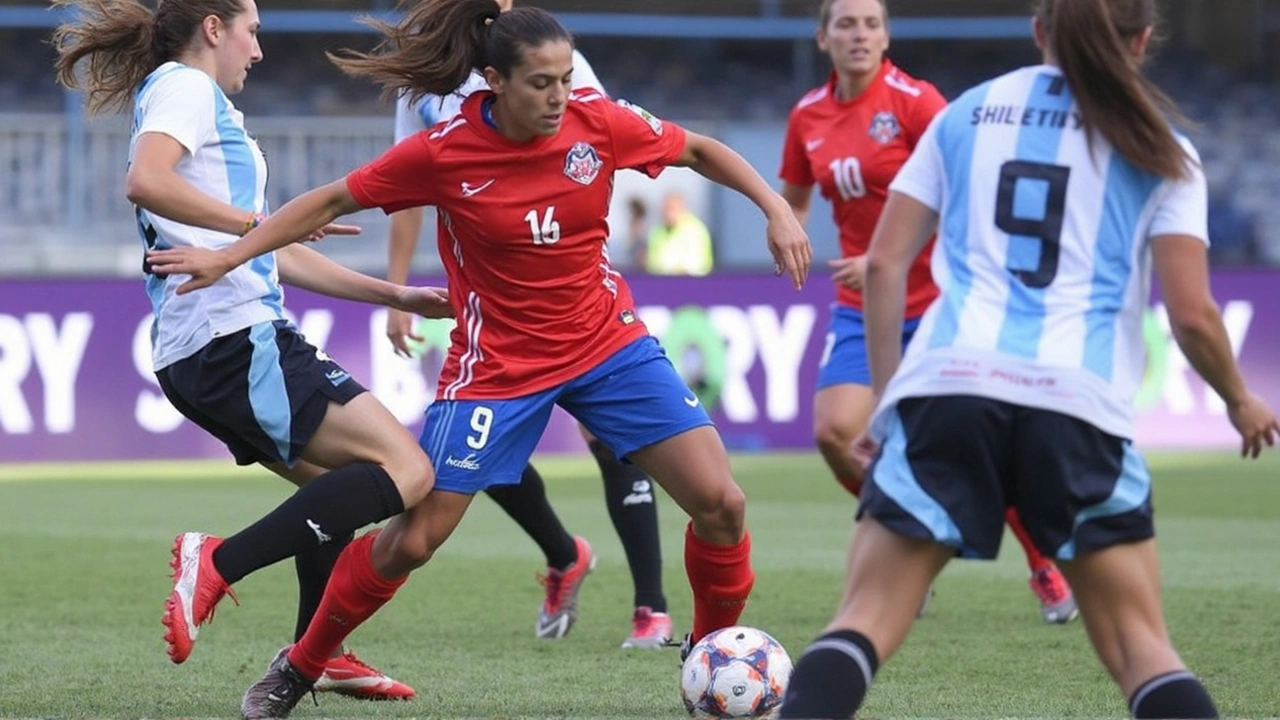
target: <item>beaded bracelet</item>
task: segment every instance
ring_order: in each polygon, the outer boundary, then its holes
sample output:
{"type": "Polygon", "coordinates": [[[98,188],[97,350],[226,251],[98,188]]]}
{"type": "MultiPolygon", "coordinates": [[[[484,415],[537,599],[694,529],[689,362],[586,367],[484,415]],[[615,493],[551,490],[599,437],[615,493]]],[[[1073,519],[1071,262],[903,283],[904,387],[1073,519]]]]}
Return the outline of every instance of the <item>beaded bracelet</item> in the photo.
{"type": "Polygon", "coordinates": [[[253,213],[245,222],[241,230],[240,235],[243,236],[253,229],[257,227],[265,220],[266,216],[262,213],[253,213]]]}

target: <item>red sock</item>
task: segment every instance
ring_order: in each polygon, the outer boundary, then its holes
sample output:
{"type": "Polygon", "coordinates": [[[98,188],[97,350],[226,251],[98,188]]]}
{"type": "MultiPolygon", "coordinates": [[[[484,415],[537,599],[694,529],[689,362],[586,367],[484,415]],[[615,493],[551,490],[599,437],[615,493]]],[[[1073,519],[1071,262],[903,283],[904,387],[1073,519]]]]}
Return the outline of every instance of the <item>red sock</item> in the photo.
{"type": "Polygon", "coordinates": [[[860,497],[860,493],[862,486],[862,479],[848,476],[841,476],[837,475],[836,480],[851,494],[856,497],[860,497]]]}
{"type": "Polygon", "coordinates": [[[731,546],[714,545],[695,536],[691,522],[686,529],[685,550],[685,564],[694,599],[694,613],[692,641],[696,643],[709,633],[719,629],[736,625],[745,605],[754,583],[755,576],[750,564],[750,535],[745,533],[741,542],[731,546]]]}
{"type": "Polygon", "coordinates": [[[1022,546],[1031,572],[1035,573],[1050,567],[1053,565],[1052,561],[1040,552],[1038,548],[1034,545],[1014,507],[1008,507],[1005,512],[1006,522],[1022,546]]]}
{"type": "Polygon", "coordinates": [[[302,675],[314,680],[321,676],[329,659],[342,644],[346,637],[391,599],[400,586],[407,580],[407,576],[391,580],[381,578],[373,568],[371,554],[373,542],[379,531],[375,530],[351,542],[340,555],[333,569],[323,597],[305,634],[288,652],[289,663],[302,675]]]}

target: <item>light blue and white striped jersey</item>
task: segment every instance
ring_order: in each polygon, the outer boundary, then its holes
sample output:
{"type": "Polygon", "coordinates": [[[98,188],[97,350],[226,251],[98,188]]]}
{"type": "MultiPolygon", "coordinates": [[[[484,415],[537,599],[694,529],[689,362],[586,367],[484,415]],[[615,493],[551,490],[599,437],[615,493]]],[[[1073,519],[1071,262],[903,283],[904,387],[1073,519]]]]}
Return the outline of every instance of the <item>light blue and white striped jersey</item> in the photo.
{"type": "MultiPolygon", "coordinates": [[[[426,95],[412,106],[404,95],[397,99],[395,121],[395,142],[399,143],[409,136],[455,116],[461,111],[462,102],[474,92],[489,88],[481,72],[473,71],[462,86],[449,95],[426,95]]],[[[598,77],[589,63],[579,51],[573,50],[573,89],[593,88],[604,92],[598,77]]]]}
{"type": "Polygon", "coordinates": [[[1078,108],[1060,71],[1049,65],[1017,70],[968,91],[936,118],[891,187],[939,212],[938,238],[932,258],[932,272],[942,293],[926,313],[873,419],[873,434],[883,432],[890,408],[902,397],[966,393],[1059,412],[1083,419],[1111,434],[1129,439],[1133,434],[1133,399],[1144,372],[1143,316],[1149,298],[1151,237],[1182,234],[1207,241],[1207,189],[1194,148],[1182,141],[1193,161],[1187,180],[1167,181],[1133,166],[1096,132],[1090,149],[1078,108]]]}
{"type": "MultiPolygon", "coordinates": [[[[266,162],[255,140],[245,130],[242,115],[207,73],[172,61],[154,70],[136,93],[129,158],[132,163],[138,138],[145,133],[162,133],[175,139],[187,150],[175,169],[178,175],[205,194],[250,213],[266,212],[265,189],[267,174],[266,162]]],[[[179,275],[163,278],[148,274],[145,282],[155,318],[152,330],[153,364],[156,371],[197,352],[214,338],[257,324],[284,318],[282,306],[283,296],[274,255],[269,253],[235,269],[208,288],[179,297],[174,291],[189,276],[179,275]]],[[[136,212],[139,234],[146,248],[193,247],[222,248],[236,241],[238,236],[183,224],[139,208],[136,212]]]]}

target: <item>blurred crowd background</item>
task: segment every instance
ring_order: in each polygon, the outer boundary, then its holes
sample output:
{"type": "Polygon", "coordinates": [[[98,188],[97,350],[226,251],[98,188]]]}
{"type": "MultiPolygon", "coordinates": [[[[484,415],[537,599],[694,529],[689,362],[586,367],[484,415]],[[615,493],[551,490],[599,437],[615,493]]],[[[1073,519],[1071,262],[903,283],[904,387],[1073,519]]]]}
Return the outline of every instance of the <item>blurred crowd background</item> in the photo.
{"type": "MultiPolygon", "coordinates": [[[[531,0],[561,15],[610,94],[642,105],[656,114],[717,136],[743,153],[767,177],[775,179],[786,117],[799,96],[825,79],[829,66],[813,41],[817,0],[531,0]]],[[[122,192],[128,128],[124,117],[85,118],[77,95],[63,92],[53,81],[50,33],[60,15],[46,6],[0,1],[0,274],[15,276],[62,274],[110,276],[137,274],[140,248],[122,192]]],[[[1167,0],[1164,45],[1151,69],[1154,79],[1179,102],[1194,125],[1183,129],[1199,146],[1209,178],[1212,256],[1215,263],[1280,265],[1280,24],[1280,0],[1167,0]]],[[[342,175],[390,145],[392,109],[372,86],[345,78],[324,59],[324,51],[341,47],[369,48],[375,40],[357,21],[361,14],[395,12],[391,4],[318,0],[261,0],[263,60],[251,73],[246,91],[234,99],[268,156],[272,205],[342,175]]],[[[949,98],[993,75],[1039,59],[1030,37],[1027,0],[891,0],[891,59],[910,74],[933,82],[949,98]]],[[[686,173],[671,172],[655,183],[633,175],[619,179],[611,221],[611,249],[617,265],[664,272],[646,252],[649,240],[688,217],[704,227],[682,234],[710,237],[712,264],[681,272],[767,267],[759,218],[750,206],[686,173]]],[[[360,216],[367,242],[331,242],[320,249],[368,272],[380,272],[385,261],[386,219],[369,212],[360,216]]],[[[837,255],[833,228],[825,208],[817,207],[809,226],[820,257],[837,255]]],[[[415,266],[426,273],[436,267],[433,242],[421,243],[415,266]]]]}

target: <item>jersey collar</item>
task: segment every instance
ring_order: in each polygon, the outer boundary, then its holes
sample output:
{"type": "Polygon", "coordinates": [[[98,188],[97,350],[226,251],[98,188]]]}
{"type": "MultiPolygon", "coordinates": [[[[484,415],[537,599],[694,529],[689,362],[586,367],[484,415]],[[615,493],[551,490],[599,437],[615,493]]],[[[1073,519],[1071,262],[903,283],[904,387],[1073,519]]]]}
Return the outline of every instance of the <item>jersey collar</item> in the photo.
{"type": "Polygon", "coordinates": [[[870,91],[876,84],[882,82],[885,76],[895,69],[891,61],[887,57],[882,59],[882,63],[871,83],[858,95],[848,100],[841,100],[837,98],[838,76],[834,68],[830,74],[827,82],[828,96],[832,102],[843,107],[853,106],[863,101],[871,95],[870,91]]]}
{"type": "Polygon", "coordinates": [[[523,143],[514,141],[502,134],[493,122],[490,106],[497,96],[491,91],[483,90],[472,93],[463,103],[462,112],[468,123],[475,130],[476,134],[495,145],[503,148],[517,150],[532,150],[540,147],[549,141],[553,140],[555,136],[540,136],[523,143]]]}

